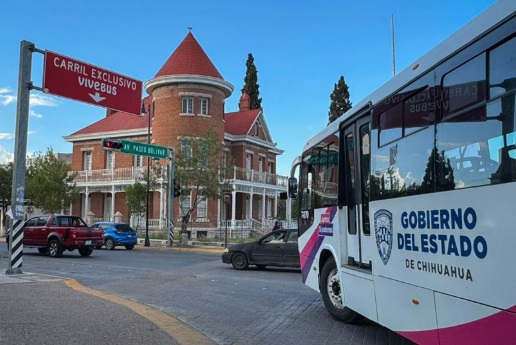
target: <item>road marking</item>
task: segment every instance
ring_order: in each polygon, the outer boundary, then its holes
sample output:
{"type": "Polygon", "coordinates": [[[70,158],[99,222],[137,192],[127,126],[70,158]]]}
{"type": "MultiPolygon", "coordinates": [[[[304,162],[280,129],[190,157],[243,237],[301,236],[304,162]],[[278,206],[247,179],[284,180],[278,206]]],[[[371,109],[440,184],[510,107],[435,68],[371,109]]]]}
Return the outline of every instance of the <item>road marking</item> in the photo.
{"type": "Polygon", "coordinates": [[[105,299],[126,307],[149,320],[169,335],[176,341],[182,345],[192,344],[197,345],[211,345],[215,344],[213,341],[201,333],[192,328],[176,318],[166,313],[149,306],[135,302],[120,296],[114,295],[101,291],[86,287],[77,281],[72,279],[65,280],[66,285],[75,290],[105,299]]]}

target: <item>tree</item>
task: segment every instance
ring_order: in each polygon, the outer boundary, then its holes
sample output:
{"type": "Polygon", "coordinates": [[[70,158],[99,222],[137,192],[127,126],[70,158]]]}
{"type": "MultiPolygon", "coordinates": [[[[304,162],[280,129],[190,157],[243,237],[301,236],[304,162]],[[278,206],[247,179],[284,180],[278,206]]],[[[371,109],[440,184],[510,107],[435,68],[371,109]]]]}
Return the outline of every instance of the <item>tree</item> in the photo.
{"type": "Polygon", "coordinates": [[[138,230],[138,226],[140,222],[141,217],[145,214],[146,210],[146,186],[141,183],[137,180],[134,184],[127,187],[126,190],[126,201],[130,215],[133,215],[137,217],[137,221],[136,230],[138,230]]]}
{"type": "Polygon", "coordinates": [[[245,86],[244,86],[250,99],[250,109],[260,109],[262,100],[259,96],[259,88],[257,71],[256,67],[254,63],[254,59],[253,55],[249,52],[248,57],[246,64],[246,75],[244,79],[245,86]]]}
{"type": "Polygon", "coordinates": [[[223,197],[225,191],[230,191],[231,187],[228,182],[228,178],[233,170],[233,164],[225,159],[224,151],[221,142],[216,133],[213,129],[209,129],[202,137],[198,138],[186,135],[185,138],[191,138],[190,149],[185,149],[177,153],[175,164],[175,178],[181,189],[181,194],[179,207],[181,214],[181,228],[182,236],[181,243],[186,245],[187,237],[187,226],[192,214],[200,203],[209,199],[219,199],[223,197]]]}
{"type": "Polygon", "coordinates": [[[78,198],[78,192],[74,182],[75,174],[69,174],[71,167],[69,163],[59,160],[50,147],[45,155],[33,156],[28,162],[26,184],[26,197],[30,199],[35,206],[42,209],[45,213],[58,213],[78,198]]]}
{"type": "Polygon", "coordinates": [[[0,202],[2,209],[4,217],[7,210],[7,206],[11,204],[12,181],[13,173],[13,164],[14,163],[10,162],[6,164],[0,164],[0,202]]]}
{"type": "Polygon", "coordinates": [[[331,102],[329,109],[329,119],[328,124],[330,124],[347,111],[352,108],[352,104],[350,100],[350,96],[348,88],[343,76],[341,76],[337,83],[333,85],[335,86],[330,96],[331,102]]]}

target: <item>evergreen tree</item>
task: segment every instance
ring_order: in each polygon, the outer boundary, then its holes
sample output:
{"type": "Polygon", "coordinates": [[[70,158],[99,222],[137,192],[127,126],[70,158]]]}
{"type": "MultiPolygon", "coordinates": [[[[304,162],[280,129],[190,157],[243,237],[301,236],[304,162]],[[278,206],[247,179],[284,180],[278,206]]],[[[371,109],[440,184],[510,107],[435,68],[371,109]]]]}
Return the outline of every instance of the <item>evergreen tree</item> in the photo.
{"type": "Polygon", "coordinates": [[[334,89],[330,96],[331,102],[329,109],[329,118],[328,125],[334,121],[352,107],[352,104],[350,100],[350,96],[347,84],[346,84],[343,76],[341,76],[337,83],[334,85],[334,89]]]}
{"type": "Polygon", "coordinates": [[[147,191],[145,186],[137,180],[134,184],[126,187],[126,202],[130,215],[136,217],[137,221],[136,230],[137,230],[140,223],[140,219],[145,215],[146,209],[146,205],[147,191]]]}
{"type": "Polygon", "coordinates": [[[250,109],[257,109],[261,108],[261,103],[262,99],[259,96],[259,88],[257,70],[254,61],[253,55],[249,52],[246,64],[247,69],[246,71],[246,75],[244,79],[245,87],[250,98],[250,109]]]}

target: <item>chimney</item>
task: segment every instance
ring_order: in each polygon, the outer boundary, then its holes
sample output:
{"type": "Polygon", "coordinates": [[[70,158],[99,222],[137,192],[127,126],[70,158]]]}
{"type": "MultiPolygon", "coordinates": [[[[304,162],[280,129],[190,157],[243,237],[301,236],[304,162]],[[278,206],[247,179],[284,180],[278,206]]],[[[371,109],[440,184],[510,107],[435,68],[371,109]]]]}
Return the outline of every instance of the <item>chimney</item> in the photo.
{"type": "Polygon", "coordinates": [[[245,87],[242,90],[242,94],[240,98],[239,105],[239,111],[245,111],[250,110],[250,98],[245,87]]]}

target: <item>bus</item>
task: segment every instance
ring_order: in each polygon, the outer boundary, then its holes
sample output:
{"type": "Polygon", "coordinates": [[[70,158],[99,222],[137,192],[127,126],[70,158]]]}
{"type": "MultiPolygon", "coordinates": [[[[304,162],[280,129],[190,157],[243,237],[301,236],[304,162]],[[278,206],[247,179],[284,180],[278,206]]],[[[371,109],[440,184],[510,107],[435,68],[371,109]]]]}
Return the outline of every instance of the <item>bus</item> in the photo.
{"type": "Polygon", "coordinates": [[[393,78],[305,143],[302,153],[293,163],[288,192],[290,198],[297,198],[300,263],[303,283],[320,293],[326,309],[332,317],[345,322],[354,322],[364,317],[384,326],[419,344],[516,344],[516,41],[516,0],[498,2],[393,78]]]}

